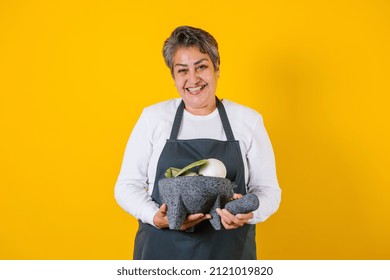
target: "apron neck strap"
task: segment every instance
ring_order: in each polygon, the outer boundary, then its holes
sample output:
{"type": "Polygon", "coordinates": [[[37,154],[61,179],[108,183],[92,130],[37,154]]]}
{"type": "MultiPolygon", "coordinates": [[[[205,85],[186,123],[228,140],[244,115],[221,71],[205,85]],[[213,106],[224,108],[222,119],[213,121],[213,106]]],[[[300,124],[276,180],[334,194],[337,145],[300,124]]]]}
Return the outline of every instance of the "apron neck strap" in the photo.
{"type": "MultiPolygon", "coordinates": [[[[228,141],[233,141],[235,140],[234,135],[229,122],[226,111],[221,101],[216,97],[216,103],[222,123],[224,130],[226,136],[228,141]]],[[[180,129],[181,124],[185,106],[184,101],[182,101],[177,109],[175,117],[170,136],[170,140],[176,140],[180,129]]]]}

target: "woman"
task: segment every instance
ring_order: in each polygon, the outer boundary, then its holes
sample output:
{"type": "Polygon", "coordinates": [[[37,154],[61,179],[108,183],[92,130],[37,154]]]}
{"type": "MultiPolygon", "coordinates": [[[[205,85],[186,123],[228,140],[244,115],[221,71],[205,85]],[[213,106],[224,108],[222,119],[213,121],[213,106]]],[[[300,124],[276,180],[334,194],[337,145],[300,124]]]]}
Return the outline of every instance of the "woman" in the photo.
{"type": "Polygon", "coordinates": [[[144,109],[131,135],[127,145],[121,170],[115,189],[115,197],[121,207],[139,220],[139,225],[134,248],[134,259],[256,259],[255,224],[264,221],[278,209],[281,195],[276,175],[273,150],[260,115],[251,109],[227,100],[220,101],[216,96],[216,92],[220,62],[217,42],[210,34],[203,30],[187,26],[182,26],[175,29],[164,44],[163,55],[166,63],[170,70],[180,97],[153,105],[144,109]],[[235,200],[248,193],[256,194],[260,202],[259,208],[253,212],[233,215],[225,209],[218,209],[224,229],[216,232],[207,220],[212,217],[208,214],[200,213],[189,215],[179,231],[168,229],[167,210],[166,204],[162,204],[157,186],[158,180],[164,177],[164,172],[170,167],[181,167],[204,158],[217,158],[225,164],[227,169],[227,178],[235,182],[238,187],[234,196],[235,200]],[[194,232],[185,232],[189,227],[194,227],[194,232]]]}

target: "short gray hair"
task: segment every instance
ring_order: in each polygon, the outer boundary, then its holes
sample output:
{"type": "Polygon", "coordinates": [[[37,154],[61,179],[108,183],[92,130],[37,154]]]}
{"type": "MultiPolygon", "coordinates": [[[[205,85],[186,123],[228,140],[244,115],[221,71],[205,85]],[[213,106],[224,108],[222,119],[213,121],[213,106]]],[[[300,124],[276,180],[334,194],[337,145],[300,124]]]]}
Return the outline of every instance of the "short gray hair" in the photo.
{"type": "Polygon", "coordinates": [[[219,71],[220,62],[220,58],[218,50],[218,44],[214,37],[210,34],[202,29],[189,26],[178,26],[172,33],[168,39],[164,42],[163,51],[163,56],[166,64],[170,70],[173,78],[174,72],[173,58],[175,54],[179,48],[183,48],[197,46],[202,53],[207,53],[212,61],[215,71],[219,71]]]}

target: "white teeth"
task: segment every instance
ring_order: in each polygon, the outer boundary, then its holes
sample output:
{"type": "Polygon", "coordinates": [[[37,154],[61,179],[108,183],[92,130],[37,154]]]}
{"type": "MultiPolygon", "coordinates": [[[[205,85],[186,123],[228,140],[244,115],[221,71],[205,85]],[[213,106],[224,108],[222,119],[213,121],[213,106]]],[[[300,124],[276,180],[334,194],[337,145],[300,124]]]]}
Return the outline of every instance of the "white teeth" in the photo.
{"type": "Polygon", "coordinates": [[[201,88],[201,86],[194,88],[188,88],[188,90],[192,92],[199,91],[201,88]]]}
{"type": "Polygon", "coordinates": [[[195,92],[199,91],[205,87],[207,85],[203,85],[201,86],[190,88],[185,88],[190,92],[195,92]]]}

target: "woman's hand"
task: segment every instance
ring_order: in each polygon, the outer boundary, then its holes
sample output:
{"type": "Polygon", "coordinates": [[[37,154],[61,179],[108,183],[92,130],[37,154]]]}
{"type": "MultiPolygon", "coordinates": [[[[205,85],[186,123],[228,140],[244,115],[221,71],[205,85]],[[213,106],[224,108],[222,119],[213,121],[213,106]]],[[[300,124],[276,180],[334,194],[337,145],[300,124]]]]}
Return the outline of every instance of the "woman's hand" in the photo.
{"type": "Polygon", "coordinates": [[[216,208],[217,213],[221,216],[221,221],[225,229],[235,229],[243,226],[248,223],[249,219],[252,219],[254,216],[252,212],[248,213],[241,213],[234,215],[227,210],[218,208],[217,210],[216,208]]]}
{"type": "MultiPolygon", "coordinates": [[[[197,213],[195,214],[189,214],[179,230],[183,231],[187,230],[187,229],[196,225],[204,220],[208,219],[212,219],[210,214],[197,213]]],[[[155,215],[153,219],[154,224],[160,229],[165,228],[169,226],[167,215],[167,206],[165,203],[160,206],[159,210],[155,215]]]]}
{"type": "MultiPolygon", "coordinates": [[[[221,210],[219,207],[218,209],[216,209],[217,213],[221,216],[221,221],[225,229],[235,229],[243,226],[248,223],[249,219],[251,219],[255,216],[252,212],[248,213],[241,213],[234,215],[227,210],[225,209],[221,210]]],[[[235,193],[232,199],[238,199],[242,197],[241,193],[240,195],[235,193]]]]}
{"type": "Polygon", "coordinates": [[[169,226],[168,222],[167,213],[167,206],[165,203],[161,205],[158,212],[154,215],[153,220],[154,224],[160,229],[165,228],[169,226]]]}

